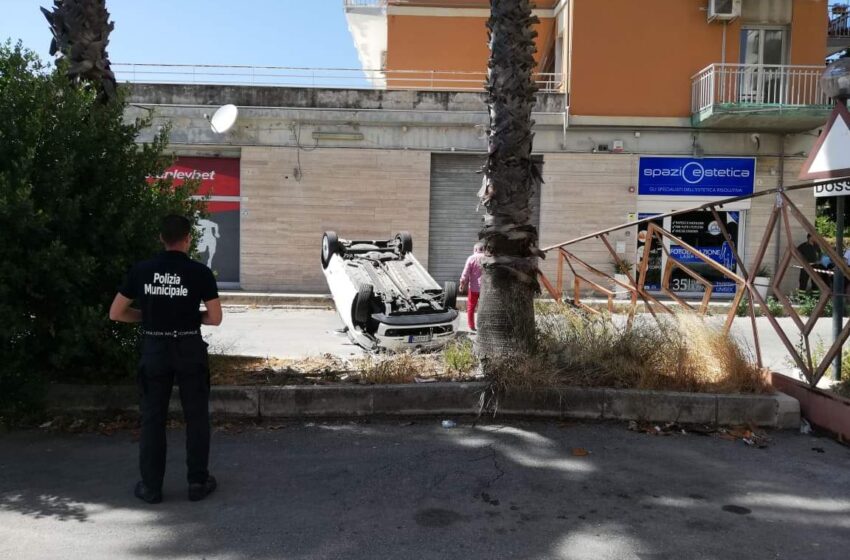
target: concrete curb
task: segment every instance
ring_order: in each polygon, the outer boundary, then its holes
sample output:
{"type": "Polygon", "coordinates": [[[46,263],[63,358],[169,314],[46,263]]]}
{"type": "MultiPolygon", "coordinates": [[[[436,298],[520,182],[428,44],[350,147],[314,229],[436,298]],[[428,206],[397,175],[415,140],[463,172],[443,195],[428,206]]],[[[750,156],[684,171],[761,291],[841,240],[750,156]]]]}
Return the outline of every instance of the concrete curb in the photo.
{"type": "MultiPolygon", "coordinates": [[[[782,429],[799,427],[800,407],[797,400],[782,393],[770,395],[725,395],[593,388],[565,387],[504,395],[496,412],[500,415],[563,418],[631,420],[731,425],[749,424],[782,429]]],[[[485,382],[382,385],[284,386],[214,386],[211,390],[211,412],[215,417],[236,418],[269,418],[473,415],[478,413],[480,396],[485,382]]],[[[130,386],[100,386],[52,385],[47,396],[47,409],[54,412],[92,412],[108,410],[138,411],[137,390],[130,386]]],[[[172,412],[179,412],[179,398],[176,390],[170,406],[172,412]]]]}

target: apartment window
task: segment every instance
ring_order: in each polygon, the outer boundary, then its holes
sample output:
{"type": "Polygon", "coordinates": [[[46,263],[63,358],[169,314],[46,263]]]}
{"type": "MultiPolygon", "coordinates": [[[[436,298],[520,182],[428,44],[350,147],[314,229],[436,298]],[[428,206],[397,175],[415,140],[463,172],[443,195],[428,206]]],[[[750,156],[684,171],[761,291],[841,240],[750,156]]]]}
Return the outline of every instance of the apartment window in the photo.
{"type": "Polygon", "coordinates": [[[759,27],[745,27],[741,30],[740,51],[741,71],[739,78],[741,103],[778,104],[783,102],[785,96],[786,74],[781,66],[787,64],[787,30],[783,28],[759,27]]]}

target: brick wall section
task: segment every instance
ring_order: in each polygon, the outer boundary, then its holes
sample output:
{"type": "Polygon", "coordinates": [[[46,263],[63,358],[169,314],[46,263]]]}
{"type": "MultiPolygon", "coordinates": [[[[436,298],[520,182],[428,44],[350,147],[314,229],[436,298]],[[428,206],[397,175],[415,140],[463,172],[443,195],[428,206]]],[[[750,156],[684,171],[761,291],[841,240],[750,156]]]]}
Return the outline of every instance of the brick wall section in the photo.
{"type": "MultiPolygon", "coordinates": [[[[544,247],[576,238],[626,222],[629,213],[635,213],[637,206],[637,194],[628,192],[629,186],[635,186],[637,175],[637,156],[621,154],[617,155],[595,154],[557,154],[551,153],[544,156],[544,184],[542,194],[540,245],[544,247]]],[[[611,256],[601,241],[593,240],[571,246],[570,251],[590,264],[607,273],[612,273],[611,256]]],[[[611,243],[615,250],[617,241],[625,242],[626,256],[630,261],[634,261],[635,247],[635,233],[626,230],[609,235],[611,243]]],[[[541,263],[542,269],[554,284],[558,252],[552,250],[546,260],[541,263]]],[[[572,276],[565,266],[565,291],[572,289],[572,276]]]]}
{"type": "Polygon", "coordinates": [[[327,286],[322,273],[319,258],[322,232],[335,229],[342,238],[386,239],[399,230],[409,230],[413,236],[415,254],[421,262],[428,263],[430,152],[348,149],[318,149],[300,154],[302,178],[296,182],[293,171],[297,164],[296,150],[291,148],[264,148],[246,147],[242,149],[241,170],[242,205],[241,248],[241,285],[244,290],[313,293],[327,293],[327,286]]]}

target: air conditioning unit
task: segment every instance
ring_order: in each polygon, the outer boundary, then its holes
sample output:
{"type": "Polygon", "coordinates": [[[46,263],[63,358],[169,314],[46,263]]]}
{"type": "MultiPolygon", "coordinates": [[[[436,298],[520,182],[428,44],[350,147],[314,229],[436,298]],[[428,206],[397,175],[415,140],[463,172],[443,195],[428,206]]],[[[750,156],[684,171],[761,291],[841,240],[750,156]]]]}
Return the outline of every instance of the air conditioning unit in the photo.
{"type": "Polygon", "coordinates": [[[742,0],[709,0],[708,13],[708,21],[711,22],[717,20],[726,21],[730,21],[740,17],[742,0]]]}

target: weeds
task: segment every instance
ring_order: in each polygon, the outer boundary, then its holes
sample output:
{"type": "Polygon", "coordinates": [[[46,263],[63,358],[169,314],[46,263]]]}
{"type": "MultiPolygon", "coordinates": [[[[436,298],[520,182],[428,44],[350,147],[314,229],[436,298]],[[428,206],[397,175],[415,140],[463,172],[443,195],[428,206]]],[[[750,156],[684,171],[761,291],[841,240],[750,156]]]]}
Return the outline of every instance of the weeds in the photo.
{"type": "Polygon", "coordinates": [[[538,318],[539,335],[537,352],[530,356],[506,356],[490,367],[492,380],[498,389],[530,389],[563,385],[594,386],[699,392],[768,392],[770,388],[763,373],[754,366],[750,357],[733,339],[718,329],[709,327],[698,317],[688,314],[659,318],[657,322],[649,317],[637,317],[631,328],[617,322],[607,315],[592,315],[562,305],[558,311],[538,318]]]}
{"type": "MultiPolygon", "coordinates": [[[[842,379],[831,386],[829,390],[845,398],[850,398],[850,347],[842,350],[841,367],[842,379]]],[[[816,368],[819,366],[826,354],[827,348],[822,338],[818,336],[811,349],[811,367],[816,368]]],[[[802,335],[795,347],[798,354],[805,357],[807,355],[805,338],[802,335]]],[[[834,368],[832,362],[823,373],[823,377],[834,378],[834,368]]],[[[785,360],[788,367],[794,368],[798,368],[798,364],[790,357],[785,360]]],[[[811,380],[807,379],[805,375],[802,371],[798,371],[798,375],[801,381],[812,384],[811,380]]]]}
{"type": "MultiPolygon", "coordinates": [[[[811,316],[814,312],[820,298],[820,292],[808,293],[798,290],[795,299],[799,306],[799,313],[804,316],[811,316]]],[[[830,298],[820,316],[823,317],[832,315],[832,299],[830,298]]]]}
{"type": "Polygon", "coordinates": [[[370,355],[357,362],[357,368],[360,372],[360,379],[368,383],[383,384],[389,384],[410,383],[414,382],[416,377],[428,377],[435,376],[438,372],[439,367],[437,362],[432,356],[425,354],[401,353],[386,355],[370,355]]]}
{"type": "Polygon", "coordinates": [[[785,309],[779,301],[779,300],[774,297],[769,297],[766,302],[770,314],[775,317],[783,317],[786,313],[785,309]]]}
{"type": "MultiPolygon", "coordinates": [[[[492,386],[497,392],[567,386],[604,387],[703,392],[769,392],[770,388],[762,371],[752,365],[752,359],[735,341],[719,329],[708,326],[697,316],[687,313],[655,319],[648,315],[638,315],[630,328],[623,317],[588,313],[566,305],[548,302],[538,313],[536,347],[532,355],[518,354],[504,356],[485,364],[492,386]]],[[[297,361],[218,357],[213,361],[216,381],[240,382],[225,375],[225,371],[242,368],[241,378],[266,383],[323,383],[339,381],[386,384],[408,383],[425,378],[448,380],[466,378],[480,365],[470,339],[458,339],[448,344],[441,353],[409,353],[372,355],[361,358],[345,359],[329,355],[297,361]]]]}
{"type": "Polygon", "coordinates": [[[477,360],[474,354],[473,345],[471,341],[467,338],[455,340],[447,344],[443,351],[443,361],[447,371],[462,374],[470,373],[477,365],[477,360]]]}

